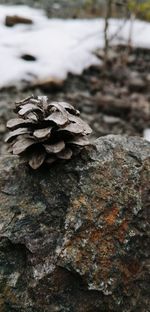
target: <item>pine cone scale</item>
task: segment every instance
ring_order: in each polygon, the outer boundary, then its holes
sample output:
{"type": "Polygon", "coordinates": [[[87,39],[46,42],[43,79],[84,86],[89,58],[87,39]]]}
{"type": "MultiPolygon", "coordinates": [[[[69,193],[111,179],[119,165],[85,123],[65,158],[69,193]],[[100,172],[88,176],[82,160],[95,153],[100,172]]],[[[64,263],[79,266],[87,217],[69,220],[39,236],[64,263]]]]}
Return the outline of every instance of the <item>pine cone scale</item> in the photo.
{"type": "Polygon", "coordinates": [[[73,144],[81,146],[89,145],[89,141],[87,137],[83,136],[79,136],[69,141],[70,144],[73,144]]]}
{"type": "Polygon", "coordinates": [[[27,128],[18,128],[18,129],[11,131],[8,135],[5,140],[5,142],[10,142],[16,137],[23,134],[29,134],[30,132],[31,131],[27,128]]]}
{"type": "Polygon", "coordinates": [[[65,149],[58,153],[57,154],[56,156],[60,159],[68,160],[71,159],[71,158],[73,154],[72,150],[68,148],[65,149]]]}
{"type": "Polygon", "coordinates": [[[71,123],[59,129],[58,131],[67,131],[73,134],[81,134],[84,130],[84,128],[80,125],[76,123],[71,123]]]}
{"type": "Polygon", "coordinates": [[[24,120],[20,118],[14,118],[10,120],[7,122],[7,128],[11,130],[16,130],[18,128],[23,127],[27,125],[29,126],[30,125],[34,124],[35,122],[29,119],[24,120]]]}
{"type": "Polygon", "coordinates": [[[27,148],[31,147],[32,145],[36,143],[35,140],[27,138],[21,138],[13,144],[13,153],[14,155],[18,155],[22,153],[27,150],[27,148]]]}
{"type": "Polygon", "coordinates": [[[38,139],[42,139],[46,140],[46,139],[50,138],[51,134],[52,127],[50,127],[46,128],[38,129],[33,132],[33,136],[38,139]]]}
{"type": "Polygon", "coordinates": [[[68,121],[68,120],[67,116],[65,116],[60,112],[55,112],[53,113],[44,119],[44,120],[48,121],[52,121],[53,122],[59,126],[61,126],[65,125],[68,121]]]}
{"type": "Polygon", "coordinates": [[[39,150],[35,152],[34,152],[30,158],[29,160],[29,164],[32,168],[33,169],[37,169],[42,165],[45,160],[46,156],[46,153],[44,151],[40,150],[39,150]]]}
{"type": "Polygon", "coordinates": [[[69,121],[75,123],[79,126],[82,127],[84,133],[87,134],[91,134],[92,130],[89,125],[80,118],[81,117],[71,115],[70,113],[68,116],[69,121]]]}
{"type": "Polygon", "coordinates": [[[38,117],[36,113],[30,112],[26,117],[25,115],[26,121],[28,119],[37,123],[38,121],[38,117]]]}
{"type": "Polygon", "coordinates": [[[65,144],[64,141],[60,141],[60,142],[54,144],[48,145],[44,144],[44,146],[47,152],[51,154],[56,154],[63,150],[65,148],[65,144]]]}
{"type": "Polygon", "coordinates": [[[20,116],[24,116],[26,114],[30,112],[36,112],[37,111],[42,113],[42,110],[40,108],[33,104],[24,104],[26,105],[22,106],[19,108],[19,112],[18,112],[20,116]]]}

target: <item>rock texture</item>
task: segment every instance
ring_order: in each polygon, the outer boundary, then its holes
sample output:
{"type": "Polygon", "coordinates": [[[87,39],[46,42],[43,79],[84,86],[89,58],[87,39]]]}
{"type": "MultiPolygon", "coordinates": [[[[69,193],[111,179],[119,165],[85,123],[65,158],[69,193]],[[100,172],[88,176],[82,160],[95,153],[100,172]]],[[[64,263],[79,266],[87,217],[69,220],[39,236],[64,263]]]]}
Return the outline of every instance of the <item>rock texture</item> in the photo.
{"type": "Polygon", "coordinates": [[[148,261],[149,257],[149,234],[148,211],[150,207],[150,192],[149,188],[150,174],[150,144],[139,138],[129,138],[118,136],[107,136],[97,140],[95,146],[89,150],[82,152],[81,157],[66,163],[54,165],[51,169],[43,168],[37,171],[32,171],[16,157],[10,156],[1,157],[0,162],[0,260],[1,264],[0,279],[0,300],[1,312],[98,312],[102,311],[127,312],[148,312],[150,304],[148,289],[149,283],[148,261]]]}

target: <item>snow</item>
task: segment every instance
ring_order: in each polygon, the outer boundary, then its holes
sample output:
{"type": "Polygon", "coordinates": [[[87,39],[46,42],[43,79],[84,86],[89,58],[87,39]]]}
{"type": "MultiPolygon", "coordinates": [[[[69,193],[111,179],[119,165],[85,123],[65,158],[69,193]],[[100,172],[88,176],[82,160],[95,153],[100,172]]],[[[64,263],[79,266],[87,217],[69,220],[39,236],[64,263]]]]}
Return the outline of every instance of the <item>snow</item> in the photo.
{"type": "Polygon", "coordinates": [[[143,135],[145,139],[146,140],[150,142],[150,128],[146,128],[144,131],[143,135]]]}
{"type": "MultiPolygon", "coordinates": [[[[29,83],[34,83],[37,79],[41,80],[50,79],[65,79],[68,73],[81,74],[83,70],[91,65],[95,65],[101,63],[93,52],[98,48],[103,47],[104,43],[103,35],[104,23],[103,19],[82,20],[78,19],[75,20],[71,19],[66,20],[58,19],[48,19],[43,11],[35,9],[22,5],[14,6],[0,5],[0,88],[7,86],[17,85],[22,81],[29,83]],[[4,24],[6,15],[17,15],[33,19],[33,25],[16,25],[13,27],[8,27],[4,24]],[[20,57],[25,54],[33,55],[37,61],[26,61],[20,57]]],[[[133,32],[132,45],[150,48],[150,24],[148,23],[136,20],[133,26],[133,32]]],[[[119,42],[126,42],[128,39],[128,35],[130,27],[130,23],[128,21],[113,42],[115,44],[119,42]]],[[[124,21],[111,19],[110,22],[110,37],[114,34],[124,21]]]]}

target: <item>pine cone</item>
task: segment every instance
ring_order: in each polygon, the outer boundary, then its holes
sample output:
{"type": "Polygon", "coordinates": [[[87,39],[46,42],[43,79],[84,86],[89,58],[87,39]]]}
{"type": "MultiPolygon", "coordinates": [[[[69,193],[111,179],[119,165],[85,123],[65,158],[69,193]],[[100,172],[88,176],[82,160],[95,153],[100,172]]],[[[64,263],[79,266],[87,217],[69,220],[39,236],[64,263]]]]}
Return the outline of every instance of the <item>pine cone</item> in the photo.
{"type": "Polygon", "coordinates": [[[23,156],[28,162],[33,169],[37,169],[46,161],[49,165],[59,159],[70,159],[77,148],[80,149],[89,144],[89,141],[86,135],[91,133],[91,128],[79,117],[80,113],[72,106],[68,103],[64,102],[49,102],[47,96],[40,96],[36,97],[32,96],[17,103],[14,111],[18,114],[18,117],[8,121],[7,128],[11,130],[7,136],[5,141],[10,143],[10,149],[13,154],[23,156]]]}

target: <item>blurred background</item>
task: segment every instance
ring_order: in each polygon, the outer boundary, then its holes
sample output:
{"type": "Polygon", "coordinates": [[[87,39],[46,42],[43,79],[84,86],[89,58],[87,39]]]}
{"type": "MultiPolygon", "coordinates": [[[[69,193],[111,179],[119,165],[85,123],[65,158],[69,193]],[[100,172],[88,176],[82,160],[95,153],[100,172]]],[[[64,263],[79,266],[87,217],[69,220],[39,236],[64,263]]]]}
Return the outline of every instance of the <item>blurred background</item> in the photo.
{"type": "Polygon", "coordinates": [[[119,134],[133,136],[140,136],[150,141],[150,0],[117,1],[113,0],[37,0],[0,0],[0,154],[7,153],[6,147],[3,141],[6,133],[6,122],[13,114],[14,102],[22,99],[32,94],[36,95],[47,94],[50,100],[64,100],[69,102],[80,110],[83,118],[90,124],[93,130],[92,139],[109,134],[119,134]]]}

